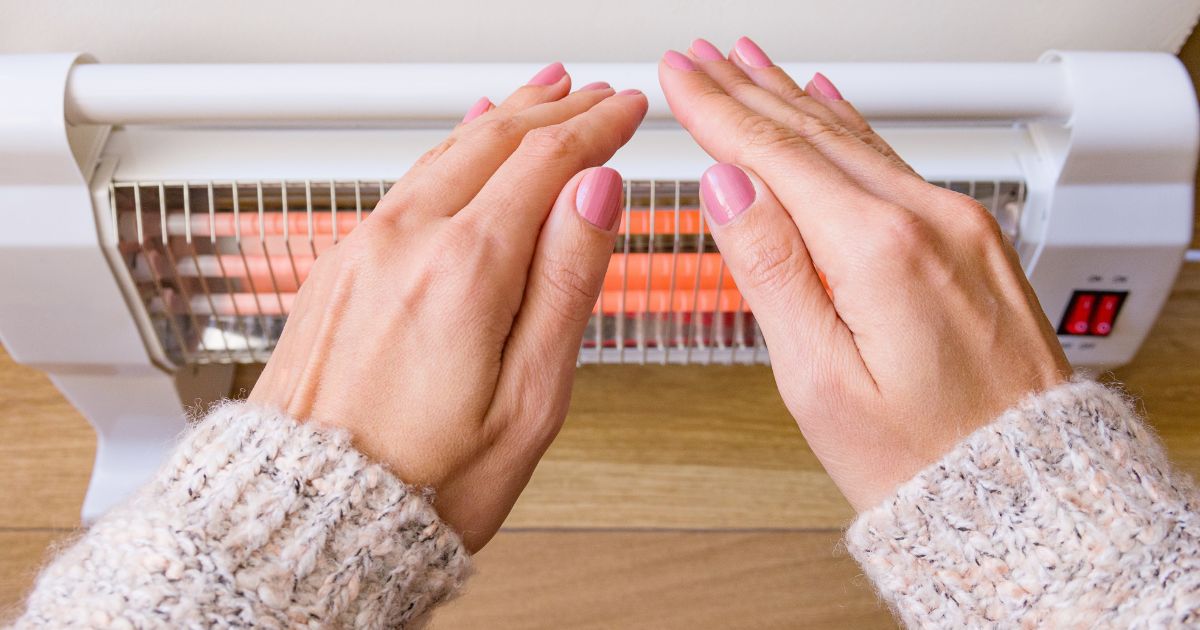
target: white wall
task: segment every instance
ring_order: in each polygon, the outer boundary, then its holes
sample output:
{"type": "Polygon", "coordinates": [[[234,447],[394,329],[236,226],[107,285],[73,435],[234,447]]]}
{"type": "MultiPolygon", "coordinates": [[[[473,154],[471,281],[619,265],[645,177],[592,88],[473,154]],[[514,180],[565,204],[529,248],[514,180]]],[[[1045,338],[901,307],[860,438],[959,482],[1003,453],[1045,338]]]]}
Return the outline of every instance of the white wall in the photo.
{"type": "Polygon", "coordinates": [[[835,0],[695,1],[611,0],[585,3],[562,0],[392,0],[341,2],[327,0],[0,0],[0,53],[35,51],[87,51],[108,62],[260,61],[443,61],[652,60],[666,47],[685,48],[693,36],[705,36],[725,48],[740,34],[752,34],[778,60],[1033,60],[1047,48],[1178,51],[1200,14],[1200,0],[835,0]]]}

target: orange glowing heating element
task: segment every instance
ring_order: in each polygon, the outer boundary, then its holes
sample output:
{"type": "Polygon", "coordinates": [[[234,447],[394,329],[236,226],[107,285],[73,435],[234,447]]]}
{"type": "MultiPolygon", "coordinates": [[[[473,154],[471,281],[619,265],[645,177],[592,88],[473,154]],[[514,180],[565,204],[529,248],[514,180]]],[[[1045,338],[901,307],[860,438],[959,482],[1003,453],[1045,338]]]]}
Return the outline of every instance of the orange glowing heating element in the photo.
{"type": "MultiPolygon", "coordinates": [[[[353,231],[370,213],[340,212],[269,212],[165,214],[169,247],[146,247],[147,241],[159,245],[162,223],[154,212],[143,217],[141,246],[133,264],[134,276],[143,281],[188,280],[194,290],[184,288],[189,282],[179,282],[179,291],[169,290],[152,303],[158,310],[199,315],[285,315],[290,311],[300,285],[306,280],[317,257],[353,231]]],[[[718,252],[704,251],[703,239],[709,233],[698,208],[659,211],[631,210],[619,228],[618,250],[610,262],[594,312],[610,316],[619,314],[714,313],[749,312],[718,252]],[[637,248],[647,251],[632,251],[632,242],[641,240],[637,248]],[[679,244],[690,238],[688,252],[679,244]]],[[[122,231],[138,231],[127,216],[122,231]]]]}

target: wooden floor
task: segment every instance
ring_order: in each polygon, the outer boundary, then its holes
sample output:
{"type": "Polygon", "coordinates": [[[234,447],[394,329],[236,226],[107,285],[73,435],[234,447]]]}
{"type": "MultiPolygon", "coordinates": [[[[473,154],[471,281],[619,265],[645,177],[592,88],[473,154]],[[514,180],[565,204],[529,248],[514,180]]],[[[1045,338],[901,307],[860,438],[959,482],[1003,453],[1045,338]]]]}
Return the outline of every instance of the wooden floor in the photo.
{"type": "MultiPolygon", "coordinates": [[[[892,627],[894,623],[839,544],[840,532],[852,514],[816,461],[781,404],[768,370],[761,368],[678,368],[609,366],[581,368],[568,421],[500,535],[478,555],[478,572],[464,595],[438,613],[436,628],[697,628],[892,627]]],[[[93,432],[43,375],[0,356],[0,608],[16,606],[50,544],[69,538],[75,529],[94,451],[93,432]]],[[[1179,468],[1200,473],[1200,264],[1186,266],[1155,329],[1135,361],[1114,374],[1141,400],[1179,468]]],[[[248,372],[239,375],[244,384],[255,376],[248,372]]]]}

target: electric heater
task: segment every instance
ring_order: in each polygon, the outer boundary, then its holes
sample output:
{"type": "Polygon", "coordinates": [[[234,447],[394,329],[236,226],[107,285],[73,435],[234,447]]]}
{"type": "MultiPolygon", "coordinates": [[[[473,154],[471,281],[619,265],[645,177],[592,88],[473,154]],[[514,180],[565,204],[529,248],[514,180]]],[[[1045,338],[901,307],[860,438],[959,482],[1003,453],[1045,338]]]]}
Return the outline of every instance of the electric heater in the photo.
{"type": "MultiPolygon", "coordinates": [[[[311,264],[357,226],[408,164],[437,143],[481,94],[500,99],[540,67],[522,64],[320,65],[109,65],[68,54],[0,57],[0,336],[14,360],[41,368],[95,427],[100,441],[83,517],[94,518],[144,480],[185,425],[185,406],[227,394],[235,364],[267,361],[311,264]]],[[[802,81],[818,69],[833,78],[895,148],[929,181],[976,198],[992,212],[1015,249],[1072,362],[1102,368],[1128,362],[1146,335],[1172,285],[1190,237],[1197,140],[1197,104],[1188,76],[1174,56],[1152,53],[1050,52],[1037,63],[845,63],[781,65],[802,81]]],[[[647,120],[634,139],[610,163],[624,175],[626,212],[603,289],[579,352],[580,363],[751,364],[770,360],[754,320],[709,236],[699,204],[697,177],[712,162],[671,119],[657,85],[655,64],[569,64],[576,84],[603,79],[621,88],[639,88],[651,98],[647,120]]]]}

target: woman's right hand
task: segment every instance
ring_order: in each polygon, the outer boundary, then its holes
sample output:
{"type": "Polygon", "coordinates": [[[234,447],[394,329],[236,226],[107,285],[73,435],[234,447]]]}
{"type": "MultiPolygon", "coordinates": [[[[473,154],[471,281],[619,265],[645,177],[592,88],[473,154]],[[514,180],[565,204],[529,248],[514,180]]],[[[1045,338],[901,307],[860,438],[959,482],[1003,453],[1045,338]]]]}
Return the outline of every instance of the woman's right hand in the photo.
{"type": "Polygon", "coordinates": [[[987,210],[971,198],[926,183],[880,138],[828,80],[819,74],[802,89],[749,39],[742,38],[728,58],[703,39],[694,42],[688,56],[669,50],[659,64],[660,81],[675,117],[718,163],[702,176],[701,189],[713,236],[762,330],[781,394],[812,448],[850,503],[859,511],[871,508],[973,431],[1028,394],[1054,386],[1070,376],[1069,365],[1012,248],[987,210]]]}
{"type": "Polygon", "coordinates": [[[495,534],[562,424],[566,413],[581,339],[602,284],[623,210],[621,175],[601,166],[632,136],[647,111],[647,98],[636,90],[616,92],[606,83],[591,83],[571,93],[571,79],[558,62],[546,67],[497,106],[481,98],[460,126],[409,170],[378,204],[370,216],[335,247],[320,256],[304,284],[275,351],[248,399],[299,420],[348,431],[360,451],[386,466],[407,484],[435,490],[438,515],[460,533],[473,553],[495,534]]]}

